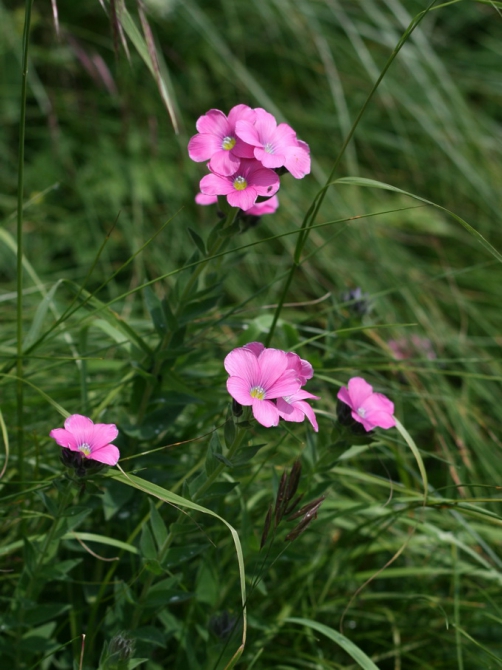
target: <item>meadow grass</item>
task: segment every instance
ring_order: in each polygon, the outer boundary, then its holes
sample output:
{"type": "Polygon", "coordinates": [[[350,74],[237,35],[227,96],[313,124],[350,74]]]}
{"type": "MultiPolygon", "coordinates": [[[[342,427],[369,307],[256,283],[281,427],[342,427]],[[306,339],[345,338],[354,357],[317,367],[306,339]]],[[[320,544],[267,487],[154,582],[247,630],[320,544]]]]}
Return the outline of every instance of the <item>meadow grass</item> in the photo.
{"type": "Polygon", "coordinates": [[[51,2],[0,3],[1,68],[0,319],[1,557],[0,661],[16,669],[173,668],[179,670],[355,668],[388,670],[502,668],[500,589],[502,582],[500,305],[498,286],[501,255],[501,3],[468,1],[432,4],[421,0],[258,0],[252,1],[161,0],[58,4],[58,31],[51,2]],[[193,200],[206,167],[189,160],[186,147],[198,117],[213,107],[227,111],[239,103],[264,108],[292,126],[310,146],[313,173],[301,181],[282,176],[279,210],[246,230],[228,223],[223,236],[215,207],[198,207],[193,200]],[[307,422],[268,428],[233,417],[222,360],[233,349],[253,341],[296,353],[312,363],[318,434],[307,422]],[[80,479],[66,475],[50,432],[75,413],[119,427],[120,466],[80,479]],[[337,391],[358,375],[394,401],[398,428],[368,436],[350,436],[337,421],[337,391]],[[300,461],[302,504],[325,497],[316,517],[298,537],[285,517],[263,534],[267,511],[280,494],[282,473],[293,473],[300,461]],[[28,63],[25,92],[22,86],[24,62],[28,63]]]}

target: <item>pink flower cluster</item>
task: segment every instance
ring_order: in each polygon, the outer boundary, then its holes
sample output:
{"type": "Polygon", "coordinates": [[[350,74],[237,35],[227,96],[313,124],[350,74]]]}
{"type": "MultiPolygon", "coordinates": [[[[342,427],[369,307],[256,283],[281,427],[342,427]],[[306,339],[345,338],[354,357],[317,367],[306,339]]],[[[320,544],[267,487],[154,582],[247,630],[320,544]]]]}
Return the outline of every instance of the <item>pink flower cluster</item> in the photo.
{"type": "Polygon", "coordinates": [[[286,123],[277,124],[275,117],[261,108],[253,109],[243,104],[232,107],[227,117],[221,110],[212,109],[198,119],[196,126],[198,133],[189,140],[188,152],[191,159],[197,162],[208,161],[209,174],[202,178],[200,185],[201,192],[196,198],[197,204],[212,204],[219,195],[226,196],[229,204],[256,216],[277,209],[278,201],[256,213],[250,210],[266,203],[256,203],[258,196],[272,198],[279,189],[279,177],[275,170],[283,167],[296,178],[302,178],[310,172],[310,158],[308,145],[297,138],[294,130],[286,123]]]}
{"type": "Polygon", "coordinates": [[[301,389],[313,375],[312,365],[294,353],[266,347],[262,344],[255,341],[242,347],[234,349],[225,357],[224,366],[230,376],[227,382],[228,393],[242,406],[251,406],[255,419],[265,427],[278,426],[280,418],[293,422],[303,422],[306,416],[317,433],[318,425],[314,412],[306,400],[319,398],[301,389]]]}

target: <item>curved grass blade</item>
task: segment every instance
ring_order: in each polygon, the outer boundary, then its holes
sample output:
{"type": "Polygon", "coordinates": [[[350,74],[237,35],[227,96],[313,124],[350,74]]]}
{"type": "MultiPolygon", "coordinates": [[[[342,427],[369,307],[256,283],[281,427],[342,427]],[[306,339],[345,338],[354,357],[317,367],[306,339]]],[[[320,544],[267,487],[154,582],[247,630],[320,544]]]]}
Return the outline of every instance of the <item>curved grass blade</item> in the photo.
{"type": "Polygon", "coordinates": [[[380,670],[366,654],[349,639],[337,631],[325,625],[309,619],[292,617],[288,617],[284,621],[290,623],[298,624],[312,629],[324,635],[334,642],[347,652],[352,658],[363,670],[380,670]]]}
{"type": "Polygon", "coordinates": [[[393,186],[379,181],[365,178],[353,177],[344,177],[333,181],[330,185],[339,184],[344,184],[368,187],[378,188],[391,191],[408,196],[445,212],[459,223],[472,235],[500,262],[502,262],[502,254],[498,251],[473,227],[458,215],[444,207],[426,199],[393,186]]]}
{"type": "Polygon", "coordinates": [[[115,480],[133,487],[157,498],[166,503],[200,512],[214,517],[223,523],[229,529],[233,539],[237,556],[240,581],[243,622],[243,628],[241,644],[227,666],[226,670],[230,670],[235,664],[242,654],[246,641],[247,622],[246,615],[246,598],[245,571],[242,547],[237,532],[225,519],[209,509],[182,497],[148,481],[131,474],[126,474],[123,470],[121,473],[113,472],[109,475],[115,480]]]}

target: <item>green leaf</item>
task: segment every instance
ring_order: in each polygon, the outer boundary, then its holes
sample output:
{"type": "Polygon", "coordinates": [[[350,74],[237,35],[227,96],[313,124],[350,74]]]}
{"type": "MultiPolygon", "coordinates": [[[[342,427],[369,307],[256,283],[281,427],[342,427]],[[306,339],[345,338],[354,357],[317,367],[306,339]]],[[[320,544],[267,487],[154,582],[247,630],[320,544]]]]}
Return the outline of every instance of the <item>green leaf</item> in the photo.
{"type": "Polygon", "coordinates": [[[236,431],[235,424],[229,412],[229,415],[227,415],[227,419],[225,423],[224,430],[224,438],[227,449],[232,445],[235,439],[236,431]]]}
{"type": "Polygon", "coordinates": [[[162,337],[165,335],[168,329],[167,323],[160,299],[155,294],[153,290],[148,286],[146,286],[143,291],[144,291],[145,304],[149,313],[157,333],[162,337]]]}
{"type": "Polygon", "coordinates": [[[218,434],[215,429],[209,442],[206,456],[205,465],[205,470],[207,475],[209,476],[218,468],[219,464],[217,457],[222,455],[222,448],[218,434]]]}
{"type": "Polygon", "coordinates": [[[163,520],[158,510],[154,504],[151,499],[149,499],[150,509],[150,521],[153,533],[158,549],[160,550],[163,546],[167,539],[168,533],[167,529],[163,520]]]}
{"type": "Polygon", "coordinates": [[[53,301],[54,295],[63,280],[58,280],[52,287],[39,304],[37,309],[30,329],[25,338],[23,345],[23,349],[28,349],[34,342],[38,340],[47,312],[53,301]]]}
{"type": "Polygon", "coordinates": [[[365,670],[380,670],[373,662],[366,654],[349,639],[337,631],[325,625],[309,619],[291,617],[287,617],[283,622],[298,624],[312,629],[326,636],[346,651],[359,666],[365,670]]]}
{"type": "Polygon", "coordinates": [[[187,545],[169,549],[163,562],[162,561],[162,566],[167,569],[171,569],[190,560],[201,553],[203,553],[210,545],[208,544],[201,543],[197,544],[187,545]]]}
{"type": "Polygon", "coordinates": [[[199,250],[202,254],[204,257],[206,254],[206,250],[205,245],[203,240],[199,234],[189,227],[188,226],[188,231],[193,241],[199,250]]]}
{"type": "Polygon", "coordinates": [[[140,543],[140,550],[143,557],[148,560],[157,560],[157,551],[153,537],[148,525],[145,523],[142,528],[140,543]]]}

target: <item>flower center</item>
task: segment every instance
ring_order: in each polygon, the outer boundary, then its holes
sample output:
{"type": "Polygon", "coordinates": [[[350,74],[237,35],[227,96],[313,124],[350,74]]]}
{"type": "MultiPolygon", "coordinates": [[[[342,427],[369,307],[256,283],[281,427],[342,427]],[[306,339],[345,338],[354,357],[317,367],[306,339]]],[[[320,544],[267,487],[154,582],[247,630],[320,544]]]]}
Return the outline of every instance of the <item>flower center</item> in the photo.
{"type": "Polygon", "coordinates": [[[83,444],[78,446],[78,450],[83,453],[86,457],[89,457],[91,453],[91,449],[89,445],[86,443],[83,444]]]}
{"type": "Polygon", "coordinates": [[[250,391],[250,395],[251,397],[259,400],[263,400],[265,398],[266,392],[263,388],[259,386],[254,386],[250,391]]]}
{"type": "Polygon", "coordinates": [[[366,414],[366,410],[362,407],[357,409],[357,413],[360,417],[364,419],[366,414]]]}
{"type": "Polygon", "coordinates": [[[247,188],[248,184],[245,178],[241,176],[239,176],[234,179],[233,184],[234,188],[237,190],[243,190],[247,188]]]}
{"type": "Polygon", "coordinates": [[[272,144],[270,143],[268,143],[264,145],[264,149],[267,153],[272,154],[274,153],[274,148],[272,144]]]}
{"type": "Polygon", "coordinates": [[[236,143],[236,139],[235,138],[230,136],[227,136],[223,139],[222,144],[222,149],[229,151],[229,150],[233,149],[236,143]]]}

